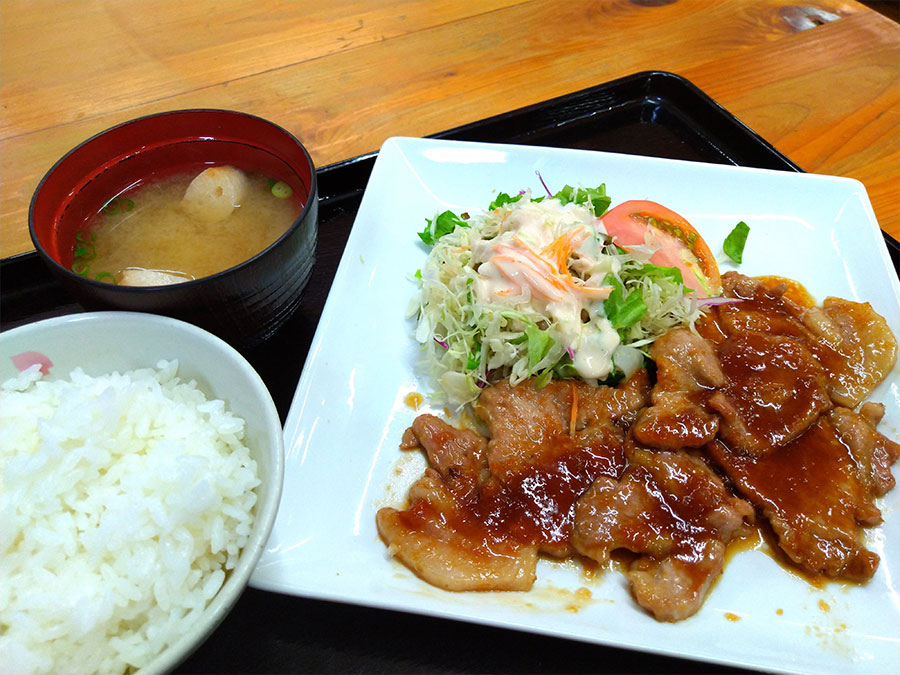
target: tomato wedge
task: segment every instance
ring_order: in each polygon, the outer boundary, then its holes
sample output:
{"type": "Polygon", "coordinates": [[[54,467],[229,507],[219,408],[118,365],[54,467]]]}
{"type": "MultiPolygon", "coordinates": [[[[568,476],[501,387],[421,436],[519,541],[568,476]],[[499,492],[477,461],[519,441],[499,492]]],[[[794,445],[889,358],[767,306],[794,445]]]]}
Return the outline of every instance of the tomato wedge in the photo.
{"type": "Polygon", "coordinates": [[[655,202],[643,200],[631,200],[618,205],[600,217],[607,233],[614,238],[617,245],[627,250],[631,247],[650,243],[658,249],[650,258],[651,263],[660,266],[680,268],[684,285],[696,291],[699,298],[721,294],[721,278],[715,258],[706,243],[694,227],[684,218],[675,212],[655,202]]]}

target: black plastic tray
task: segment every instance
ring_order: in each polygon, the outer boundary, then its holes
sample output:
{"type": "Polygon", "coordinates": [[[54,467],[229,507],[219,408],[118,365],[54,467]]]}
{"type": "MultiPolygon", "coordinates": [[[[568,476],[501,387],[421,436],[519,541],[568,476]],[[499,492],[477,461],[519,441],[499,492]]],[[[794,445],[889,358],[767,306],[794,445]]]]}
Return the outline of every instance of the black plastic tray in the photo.
{"type": "MultiPolygon", "coordinates": [[[[248,589],[217,631],[175,672],[434,673],[516,672],[710,673],[739,671],[725,667],[408,614],[305,599],[248,589]]],[[[802,170],[683,77],[663,72],[645,72],[434,135],[438,138],[580,148],[791,171],[802,170]]],[[[319,169],[320,217],[316,267],[297,313],[273,338],[245,354],[269,387],[283,420],[288,411],[306,355],[377,154],[373,153],[319,169]]],[[[0,261],[0,319],[3,329],[52,316],[83,310],[52,278],[35,253],[29,253],[0,261]]],[[[884,235],[896,268],[900,257],[900,244],[884,235]]]]}

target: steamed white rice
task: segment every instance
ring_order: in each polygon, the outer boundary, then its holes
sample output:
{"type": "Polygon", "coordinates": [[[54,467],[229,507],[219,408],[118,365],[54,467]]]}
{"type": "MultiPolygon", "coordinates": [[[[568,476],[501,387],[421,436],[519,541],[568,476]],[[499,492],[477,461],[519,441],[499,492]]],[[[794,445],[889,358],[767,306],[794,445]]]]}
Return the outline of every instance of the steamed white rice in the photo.
{"type": "Polygon", "coordinates": [[[207,399],[194,383],[177,378],[177,361],[160,361],[156,368],[92,377],[77,369],[65,380],[43,380],[36,365],[2,384],[0,399],[0,669],[5,673],[116,673],[144,666],[183,634],[222,586],[228,570],[233,568],[251,530],[258,478],[256,465],[243,441],[244,421],[227,411],[222,401],[207,399]]]}

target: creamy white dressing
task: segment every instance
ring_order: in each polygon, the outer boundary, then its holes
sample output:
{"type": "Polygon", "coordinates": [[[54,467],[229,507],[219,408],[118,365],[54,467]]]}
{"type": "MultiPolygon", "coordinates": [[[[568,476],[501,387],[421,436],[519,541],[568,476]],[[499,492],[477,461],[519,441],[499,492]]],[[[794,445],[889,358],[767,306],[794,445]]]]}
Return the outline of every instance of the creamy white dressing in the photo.
{"type": "Polygon", "coordinates": [[[620,264],[615,257],[604,255],[597,235],[605,232],[602,226],[587,207],[571,204],[563,205],[554,199],[537,202],[523,200],[512,206],[496,238],[478,241],[472,248],[473,264],[478,267],[473,289],[476,302],[485,305],[500,305],[515,309],[528,304],[553,321],[547,331],[569,352],[578,375],[587,379],[602,379],[613,371],[612,355],[621,341],[604,314],[601,306],[610,289],[601,284],[607,273],[617,272],[620,264]]]}
{"type": "Polygon", "coordinates": [[[587,205],[562,204],[557,197],[534,202],[526,191],[521,198],[477,215],[436,239],[418,277],[420,290],[410,314],[417,316],[416,339],[421,345],[422,365],[438,385],[437,397],[459,407],[476,400],[484,387],[506,378],[513,385],[534,376],[539,384],[553,377],[579,376],[587,382],[600,382],[620,373],[628,377],[643,364],[647,345],[675,325],[690,325],[700,313],[695,297],[669,276],[643,271],[653,247],[639,246],[626,253],[609,246],[606,230],[587,205]],[[608,303],[613,286],[623,290],[631,306],[623,311],[623,299],[608,303]],[[607,306],[617,314],[607,316],[607,306]]]}
{"type": "Polygon", "coordinates": [[[580,347],[575,350],[575,355],[573,359],[574,366],[582,377],[590,379],[603,379],[611,374],[613,367],[612,355],[620,344],[619,335],[612,327],[606,318],[595,319],[595,324],[598,329],[594,331],[582,331],[580,347]]]}

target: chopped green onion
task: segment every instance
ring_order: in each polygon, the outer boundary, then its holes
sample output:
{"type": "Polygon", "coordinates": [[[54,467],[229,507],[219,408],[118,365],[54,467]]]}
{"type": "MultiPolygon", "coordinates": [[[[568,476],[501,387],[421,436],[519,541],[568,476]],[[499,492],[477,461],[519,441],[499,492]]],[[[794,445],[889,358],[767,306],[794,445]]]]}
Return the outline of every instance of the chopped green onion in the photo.
{"type": "Polygon", "coordinates": [[[86,262],[77,261],[72,264],[71,268],[73,272],[81,276],[85,276],[88,274],[90,267],[86,262]]]}
{"type": "Polygon", "coordinates": [[[291,197],[293,190],[286,182],[278,181],[273,184],[270,189],[271,193],[277,198],[284,199],[291,197]]]}
{"type": "Polygon", "coordinates": [[[101,209],[103,211],[108,214],[113,214],[119,211],[119,207],[121,207],[128,212],[134,208],[134,202],[130,199],[118,196],[109,200],[101,209]]]}
{"type": "Polygon", "coordinates": [[[108,272],[102,272],[97,274],[95,278],[98,281],[104,281],[107,277],[110,279],[110,283],[117,284],[115,277],[112,273],[108,272]]]}
{"type": "Polygon", "coordinates": [[[90,260],[96,256],[96,249],[92,243],[87,243],[76,247],[73,253],[73,257],[77,259],[90,260]]]}
{"type": "Polygon", "coordinates": [[[723,249],[727,256],[737,263],[741,263],[743,252],[750,229],[744,221],[740,221],[728,235],[723,244],[723,249]]]}

